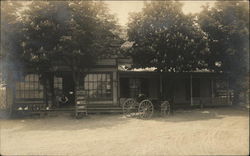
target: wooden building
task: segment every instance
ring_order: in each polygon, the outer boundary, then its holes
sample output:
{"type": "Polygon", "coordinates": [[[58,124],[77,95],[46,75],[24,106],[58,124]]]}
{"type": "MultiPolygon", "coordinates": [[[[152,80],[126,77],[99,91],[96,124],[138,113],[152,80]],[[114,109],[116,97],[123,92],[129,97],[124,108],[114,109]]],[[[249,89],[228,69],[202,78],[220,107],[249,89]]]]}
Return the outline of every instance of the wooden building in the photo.
{"type": "Polygon", "coordinates": [[[206,72],[167,73],[160,73],[152,71],[140,71],[118,70],[120,65],[131,63],[131,59],[114,58],[110,59],[104,59],[97,61],[96,65],[92,68],[83,72],[79,77],[78,83],[73,83],[73,79],[71,71],[66,67],[62,66],[55,66],[49,71],[45,71],[46,79],[42,79],[40,75],[31,70],[26,72],[12,71],[8,71],[7,92],[7,102],[13,112],[21,111],[26,112],[65,110],[71,111],[75,109],[75,105],[79,102],[80,96],[85,96],[88,100],[88,112],[121,112],[122,104],[126,98],[134,97],[141,93],[152,99],[166,99],[171,101],[175,107],[210,106],[231,105],[231,98],[232,94],[229,88],[228,80],[225,79],[225,75],[216,73],[206,72]],[[67,97],[67,102],[59,102],[59,98],[63,95],[67,97]]]}

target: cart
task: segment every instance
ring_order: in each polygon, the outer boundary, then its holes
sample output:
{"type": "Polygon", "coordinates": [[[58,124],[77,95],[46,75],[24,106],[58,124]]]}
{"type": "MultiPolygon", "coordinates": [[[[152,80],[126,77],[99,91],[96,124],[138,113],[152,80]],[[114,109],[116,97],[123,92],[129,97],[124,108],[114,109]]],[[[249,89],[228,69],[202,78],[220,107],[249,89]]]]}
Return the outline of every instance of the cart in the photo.
{"type": "Polygon", "coordinates": [[[138,97],[134,98],[129,98],[123,102],[123,114],[127,117],[137,117],[146,119],[152,117],[155,111],[159,111],[161,115],[162,116],[166,116],[170,115],[170,104],[169,102],[165,100],[153,99],[147,98],[145,95],[139,94],[138,97]]]}

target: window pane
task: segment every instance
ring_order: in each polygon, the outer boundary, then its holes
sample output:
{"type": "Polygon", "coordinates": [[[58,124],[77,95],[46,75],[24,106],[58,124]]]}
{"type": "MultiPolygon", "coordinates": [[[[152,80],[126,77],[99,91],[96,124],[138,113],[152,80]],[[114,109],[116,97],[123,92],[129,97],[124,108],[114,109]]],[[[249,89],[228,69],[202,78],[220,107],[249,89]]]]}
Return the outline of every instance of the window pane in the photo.
{"type": "Polygon", "coordinates": [[[24,90],[29,90],[29,86],[28,83],[24,83],[24,90]]]}
{"type": "Polygon", "coordinates": [[[22,94],[23,94],[23,98],[28,98],[28,95],[26,90],[24,90],[22,94]]]}
{"type": "Polygon", "coordinates": [[[85,81],[84,84],[84,89],[87,90],[89,89],[88,85],[89,87],[89,83],[85,81]]]}
{"type": "Polygon", "coordinates": [[[95,90],[89,90],[89,97],[93,97],[94,91],[95,90]]]}
{"type": "Polygon", "coordinates": [[[15,96],[17,97],[15,98],[20,98],[20,93],[21,92],[17,91],[15,96]]]}
{"type": "Polygon", "coordinates": [[[98,75],[98,79],[96,80],[101,81],[102,75],[103,74],[96,74],[98,75]]]}
{"type": "Polygon", "coordinates": [[[110,82],[108,82],[106,88],[106,89],[110,90],[111,89],[111,85],[110,82]]]}
{"type": "Polygon", "coordinates": [[[102,85],[102,89],[105,89],[103,90],[107,89],[108,85],[108,82],[103,82],[102,85]]]}
{"type": "Polygon", "coordinates": [[[30,77],[30,75],[26,75],[25,78],[24,82],[25,81],[29,81],[30,77]]]}
{"type": "Polygon", "coordinates": [[[23,98],[25,98],[25,92],[23,91],[21,91],[20,97],[23,98]]]}
{"type": "Polygon", "coordinates": [[[27,91],[25,89],[23,92],[23,98],[28,98],[27,93],[27,91]]]}
{"type": "Polygon", "coordinates": [[[93,87],[93,83],[91,82],[89,82],[89,88],[90,90],[95,89],[93,87]]]}
{"type": "Polygon", "coordinates": [[[93,82],[93,89],[97,89],[97,82],[93,82]]]}
{"type": "Polygon", "coordinates": [[[111,81],[110,74],[105,75],[107,76],[107,81],[111,81]]]}
{"type": "Polygon", "coordinates": [[[29,86],[29,90],[33,90],[37,87],[34,86],[37,84],[33,83],[28,84],[30,83],[26,83],[27,86],[29,86]]]}
{"type": "Polygon", "coordinates": [[[31,82],[35,81],[35,75],[34,74],[30,74],[29,77],[29,82],[31,82]]]}
{"type": "Polygon", "coordinates": [[[34,81],[39,81],[39,76],[38,75],[34,75],[34,81]]]}
{"type": "Polygon", "coordinates": [[[92,81],[93,81],[93,74],[89,74],[89,79],[87,80],[92,81]]]}
{"type": "Polygon", "coordinates": [[[98,79],[98,74],[93,74],[93,78],[94,76],[93,81],[97,81],[98,79]]]}
{"type": "Polygon", "coordinates": [[[36,98],[36,93],[38,92],[34,91],[30,91],[26,92],[27,97],[30,98],[36,98]]]}
{"type": "Polygon", "coordinates": [[[106,74],[102,74],[102,79],[101,77],[102,81],[106,81],[106,74]]]}
{"type": "Polygon", "coordinates": [[[24,82],[20,82],[20,90],[24,90],[24,82]]]}
{"type": "Polygon", "coordinates": [[[97,88],[95,89],[102,89],[102,83],[101,82],[97,82],[97,88]]]}

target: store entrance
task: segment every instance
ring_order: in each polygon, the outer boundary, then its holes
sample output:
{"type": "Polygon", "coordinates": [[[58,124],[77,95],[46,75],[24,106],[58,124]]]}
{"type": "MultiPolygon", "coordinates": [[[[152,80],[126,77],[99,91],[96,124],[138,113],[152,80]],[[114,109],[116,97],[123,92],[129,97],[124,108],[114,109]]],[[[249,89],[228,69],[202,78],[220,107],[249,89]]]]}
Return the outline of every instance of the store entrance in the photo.
{"type": "Polygon", "coordinates": [[[72,74],[69,72],[63,72],[65,73],[60,73],[55,75],[54,80],[54,91],[56,99],[57,107],[71,107],[75,105],[75,102],[74,83],[72,74]]]}
{"type": "Polygon", "coordinates": [[[74,101],[75,97],[74,88],[74,83],[73,79],[72,74],[67,74],[63,75],[63,96],[66,96],[64,97],[68,99],[63,99],[68,101],[66,102],[62,103],[59,105],[65,107],[70,106],[74,106],[75,102],[74,104],[75,100],[74,101]]]}

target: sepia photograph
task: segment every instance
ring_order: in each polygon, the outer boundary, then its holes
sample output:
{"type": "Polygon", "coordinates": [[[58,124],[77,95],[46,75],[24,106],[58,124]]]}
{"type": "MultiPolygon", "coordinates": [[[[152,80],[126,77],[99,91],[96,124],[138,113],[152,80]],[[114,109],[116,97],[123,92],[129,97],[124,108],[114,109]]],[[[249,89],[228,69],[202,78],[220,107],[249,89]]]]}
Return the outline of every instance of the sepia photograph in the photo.
{"type": "Polygon", "coordinates": [[[249,52],[249,0],[203,0],[69,0],[1,0],[0,28],[1,32],[0,53],[0,156],[150,156],[235,155],[249,155],[249,108],[250,89],[249,52]]]}

